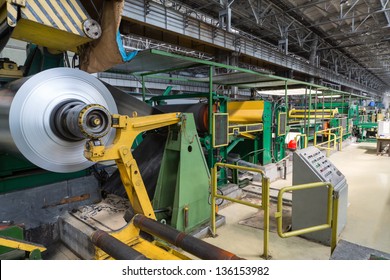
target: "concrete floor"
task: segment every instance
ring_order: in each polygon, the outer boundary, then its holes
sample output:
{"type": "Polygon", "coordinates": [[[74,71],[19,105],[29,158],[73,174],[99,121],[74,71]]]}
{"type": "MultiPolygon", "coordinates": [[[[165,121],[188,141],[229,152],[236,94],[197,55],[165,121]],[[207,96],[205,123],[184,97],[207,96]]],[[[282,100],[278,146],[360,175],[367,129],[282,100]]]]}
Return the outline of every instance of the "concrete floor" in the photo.
{"type": "MultiPolygon", "coordinates": [[[[390,158],[386,156],[376,156],[376,143],[352,143],[341,151],[334,153],[329,158],[334,165],[345,175],[349,188],[349,202],[346,226],[339,238],[350,242],[390,254],[390,158]]],[[[218,212],[226,218],[226,225],[217,229],[218,236],[214,238],[209,237],[204,240],[234,253],[246,259],[260,259],[263,252],[263,230],[241,225],[238,222],[255,214],[258,210],[238,204],[231,204],[218,212]]],[[[330,258],[330,247],[326,246],[297,237],[282,239],[274,232],[270,232],[269,253],[273,259],[282,260],[325,260],[330,258]]],[[[291,186],[291,173],[286,180],[279,180],[272,183],[270,187],[291,186]]]]}

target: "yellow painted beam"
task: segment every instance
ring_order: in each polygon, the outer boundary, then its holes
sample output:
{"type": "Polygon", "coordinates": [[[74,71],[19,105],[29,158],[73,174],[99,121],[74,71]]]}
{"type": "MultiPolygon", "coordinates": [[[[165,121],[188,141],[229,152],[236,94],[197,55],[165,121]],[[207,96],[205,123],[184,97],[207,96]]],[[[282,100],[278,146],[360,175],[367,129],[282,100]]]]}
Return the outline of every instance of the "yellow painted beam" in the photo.
{"type": "Polygon", "coordinates": [[[30,252],[37,249],[42,252],[46,250],[46,248],[38,244],[33,243],[9,237],[2,236],[1,238],[0,236],[0,246],[2,246],[10,248],[17,249],[30,252]]]}
{"type": "Polygon", "coordinates": [[[66,50],[73,51],[77,51],[77,47],[86,43],[90,41],[90,39],[86,37],[82,37],[75,34],[64,31],[28,20],[20,19],[17,24],[12,35],[13,38],[29,42],[55,50],[66,51],[66,50]]]}
{"type": "Polygon", "coordinates": [[[134,249],[146,256],[148,258],[152,260],[183,260],[180,257],[159,247],[154,244],[147,241],[143,239],[140,239],[140,242],[132,247],[134,249]]]}

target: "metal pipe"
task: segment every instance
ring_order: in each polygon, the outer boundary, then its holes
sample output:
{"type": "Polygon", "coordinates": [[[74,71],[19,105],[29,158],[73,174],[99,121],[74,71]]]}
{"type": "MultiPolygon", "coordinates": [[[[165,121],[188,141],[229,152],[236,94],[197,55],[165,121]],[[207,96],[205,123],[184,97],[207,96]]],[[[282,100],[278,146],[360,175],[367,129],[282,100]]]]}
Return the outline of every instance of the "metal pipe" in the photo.
{"type": "Polygon", "coordinates": [[[264,228],[263,249],[263,253],[262,257],[266,259],[270,257],[268,253],[269,235],[269,196],[270,180],[265,175],[264,171],[257,168],[253,168],[242,166],[223,163],[216,163],[214,167],[211,170],[211,200],[212,210],[211,225],[212,235],[216,237],[215,212],[216,198],[219,198],[251,207],[264,210],[264,228]],[[262,201],[261,205],[255,204],[248,202],[217,194],[217,173],[218,167],[224,167],[229,168],[235,170],[243,170],[250,171],[262,174],[262,201]]]}
{"type": "Polygon", "coordinates": [[[332,221],[333,213],[332,215],[333,207],[333,192],[334,188],[332,184],[328,182],[318,182],[314,183],[311,183],[292,186],[282,188],[278,193],[277,210],[275,214],[277,225],[277,231],[278,235],[282,238],[288,238],[294,236],[305,234],[330,228],[333,226],[332,221]],[[302,229],[292,231],[288,232],[283,232],[283,221],[282,217],[283,203],[283,193],[290,191],[295,191],[313,188],[317,188],[318,187],[327,187],[328,191],[327,198],[327,209],[326,224],[317,225],[302,229]]]}
{"type": "Polygon", "coordinates": [[[227,161],[231,164],[236,164],[240,166],[243,166],[257,169],[262,167],[258,165],[241,159],[234,158],[230,156],[228,156],[227,161]]]}
{"type": "Polygon", "coordinates": [[[270,219],[270,197],[269,193],[270,179],[264,176],[262,178],[262,207],[264,211],[263,233],[263,253],[262,257],[266,259],[270,259],[269,252],[269,241],[270,219]]]}
{"type": "Polygon", "coordinates": [[[192,254],[197,257],[204,260],[240,260],[241,258],[229,252],[210,244],[203,241],[183,232],[181,232],[169,226],[160,223],[154,220],[150,219],[143,215],[137,214],[133,219],[133,224],[137,227],[146,232],[164,240],[192,254]]]}
{"type": "Polygon", "coordinates": [[[147,260],[149,259],[142,254],[130,247],[126,244],[117,239],[106,232],[101,230],[97,230],[91,235],[91,240],[93,244],[101,249],[116,260],[147,260]]]}

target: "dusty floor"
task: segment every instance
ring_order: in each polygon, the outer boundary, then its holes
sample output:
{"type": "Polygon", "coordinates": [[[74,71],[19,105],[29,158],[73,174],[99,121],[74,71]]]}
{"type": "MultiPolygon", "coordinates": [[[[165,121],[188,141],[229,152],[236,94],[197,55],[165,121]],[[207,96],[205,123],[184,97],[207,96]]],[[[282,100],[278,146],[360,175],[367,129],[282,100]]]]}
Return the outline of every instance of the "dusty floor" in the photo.
{"type": "MultiPolygon", "coordinates": [[[[332,154],[329,158],[334,165],[345,175],[349,186],[349,202],[346,226],[341,234],[340,239],[390,254],[390,158],[386,156],[376,156],[376,143],[353,143],[341,151],[332,154]]],[[[258,210],[238,204],[232,204],[223,209],[218,213],[226,217],[226,224],[218,229],[216,238],[209,237],[204,240],[234,253],[244,258],[251,259],[259,259],[263,251],[263,234],[262,230],[240,225],[240,221],[253,215],[258,210]]],[[[269,253],[273,259],[282,260],[297,260],[302,259],[307,260],[330,259],[330,248],[326,246],[297,237],[285,239],[280,238],[275,232],[270,232],[269,253]]],[[[291,174],[284,180],[279,180],[271,184],[271,187],[291,186],[291,174]]]]}

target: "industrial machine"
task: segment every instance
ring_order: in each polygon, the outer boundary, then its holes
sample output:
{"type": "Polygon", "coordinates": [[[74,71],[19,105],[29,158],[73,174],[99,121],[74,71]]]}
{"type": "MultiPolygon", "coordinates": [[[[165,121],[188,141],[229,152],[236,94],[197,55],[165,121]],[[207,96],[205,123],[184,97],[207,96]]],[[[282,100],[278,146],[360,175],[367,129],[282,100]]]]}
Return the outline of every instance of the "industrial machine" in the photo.
{"type": "MultiPolygon", "coordinates": [[[[135,250],[150,259],[188,259],[184,255],[177,252],[173,253],[172,248],[149,241],[140,236],[140,231],[146,231],[162,239],[175,240],[175,235],[182,237],[183,242],[173,242],[173,245],[180,247],[201,258],[236,258],[234,255],[209,245],[181,232],[155,222],[156,215],[131,149],[134,139],[142,132],[168,126],[170,130],[164,170],[172,175],[162,177],[156,190],[159,199],[153,202],[159,209],[169,209],[169,215],[163,217],[176,227],[188,231],[210,218],[208,170],[196,131],[192,115],[175,113],[146,116],[152,109],[142,101],[139,108],[140,116],[133,110],[132,117],[115,114],[119,111],[127,111],[138,103],[125,94],[121,100],[133,101],[118,107],[114,99],[119,93],[83,71],[67,68],[54,68],[40,73],[31,77],[10,83],[0,94],[2,103],[2,127],[1,148],[18,158],[25,159],[43,169],[58,173],[76,172],[88,168],[96,162],[115,161],[131,205],[132,220],[126,228],[112,233],[109,238],[106,233],[98,232],[91,227],[86,229],[81,226],[71,227],[84,235],[79,240],[90,249],[93,243],[98,246],[93,255],[87,255],[77,250],[79,246],[74,247],[78,254],[86,258],[129,258],[135,250]],[[199,165],[197,171],[198,181],[192,185],[197,187],[183,191],[183,184],[184,175],[193,174],[194,168],[190,167],[194,162],[203,163],[203,167],[199,165]],[[125,255],[115,255],[123,250],[125,255]]],[[[33,215],[40,211],[47,213],[52,208],[64,208],[64,203],[79,202],[87,196],[65,198],[57,203],[52,203],[45,194],[42,198],[45,204],[37,210],[31,205],[39,205],[39,201],[26,201],[25,205],[34,209],[33,215]]],[[[62,222],[59,230],[63,242],[75,238],[62,222]]],[[[13,210],[1,208],[2,219],[11,217],[13,210]]],[[[13,214],[21,221],[20,212],[25,211],[21,209],[13,214]]],[[[69,211],[63,211],[60,216],[66,215],[69,211]]],[[[85,199],[85,203],[91,202],[85,199]]]]}
{"type": "MultiPolygon", "coordinates": [[[[244,160],[256,164],[266,165],[273,162],[276,162],[284,158],[285,150],[284,140],[287,128],[287,115],[285,105],[262,100],[238,101],[231,100],[225,96],[213,95],[211,115],[207,103],[187,104],[173,105],[156,106],[160,111],[167,112],[177,111],[194,113],[198,132],[201,137],[201,141],[207,150],[209,167],[211,168],[215,162],[223,161],[227,161],[229,153],[237,154],[244,160]],[[209,124],[214,124],[216,119],[220,120],[224,119],[224,126],[216,125],[209,129],[209,124]],[[219,147],[219,152],[214,150],[219,147]]],[[[178,96],[164,96],[154,97],[148,102],[159,102],[164,99],[205,97],[204,94],[185,94],[178,96]]]]}
{"type": "MultiPolygon", "coordinates": [[[[287,116],[285,104],[281,101],[275,102],[260,100],[252,100],[242,101],[232,100],[226,96],[213,93],[211,99],[209,93],[192,93],[176,95],[163,95],[153,97],[147,102],[163,112],[189,112],[194,114],[196,126],[207,161],[208,167],[212,168],[216,162],[228,162],[235,163],[239,161],[243,164],[251,166],[267,166],[271,168],[270,164],[276,164],[285,158],[285,140],[287,132],[287,116]],[[186,98],[199,98],[199,103],[186,103],[186,98]],[[173,99],[180,104],[168,105],[158,105],[173,99]]],[[[224,187],[244,186],[249,183],[248,177],[240,181],[238,174],[226,174],[225,169],[218,173],[218,183],[220,191],[225,192],[224,187]]],[[[275,171],[275,177],[279,176],[275,171]]],[[[231,193],[232,189],[226,191],[231,193]]]]}
{"type": "MultiPolygon", "coordinates": [[[[337,108],[329,109],[321,108],[323,109],[316,109],[312,108],[307,108],[299,109],[293,108],[289,110],[289,121],[290,131],[293,132],[298,133],[302,135],[306,135],[308,141],[313,141],[316,132],[325,129],[329,127],[329,120],[337,117],[339,113],[337,108]]],[[[301,141],[301,147],[303,147],[303,141],[301,141]]]]}
{"type": "Polygon", "coordinates": [[[359,114],[358,119],[354,124],[354,134],[359,142],[375,142],[376,140],[377,130],[378,126],[377,119],[377,109],[364,106],[359,106],[359,114]]]}
{"type": "MultiPolygon", "coordinates": [[[[91,138],[87,151],[93,146],[100,149],[116,142],[115,131],[125,131],[122,117],[114,118],[123,123],[112,123],[111,115],[131,116],[135,119],[154,122],[159,119],[158,115],[168,110],[157,105],[153,108],[90,76],[86,72],[103,71],[115,64],[131,60],[136,53],[126,53],[118,42],[118,29],[123,1],[84,0],[72,0],[64,4],[27,0],[23,1],[0,1],[1,15],[0,19],[1,51],[10,37],[29,42],[26,63],[21,68],[7,58],[0,62],[1,85],[0,96],[0,193],[7,194],[17,191],[52,185],[59,189],[58,195],[44,195],[42,209],[56,209],[50,216],[59,216],[80,205],[96,202],[100,196],[93,190],[94,186],[109,188],[114,179],[124,183],[125,194],[131,202],[134,211],[167,223],[183,232],[191,232],[210,218],[209,195],[209,168],[213,167],[215,162],[228,161],[230,152],[254,164],[266,165],[284,159],[284,141],[287,115],[285,105],[264,101],[230,101],[227,97],[213,94],[208,107],[198,103],[196,110],[171,109],[167,111],[185,112],[174,119],[175,126],[162,117],[153,131],[135,130],[138,144],[131,146],[135,161],[140,164],[137,181],[144,180],[141,202],[128,189],[127,182],[132,179],[122,177],[124,173],[117,160],[118,171],[107,180],[95,182],[94,176],[98,173],[94,161],[110,165],[112,161],[107,162],[104,157],[86,153],[88,160],[83,156],[85,138],[91,138]],[[79,66],[85,72],[61,67],[70,64],[66,55],[67,50],[75,52],[74,67],[79,56],[79,66]],[[148,150],[149,155],[154,152],[147,147],[154,146],[156,140],[162,148],[150,159],[143,151],[148,150]],[[77,192],[72,188],[76,181],[87,189],[77,192]],[[187,180],[195,171],[198,180],[187,180]],[[87,188],[84,179],[89,181],[87,188]],[[151,115],[150,119],[141,119],[151,115]]],[[[44,223],[42,213],[32,211],[34,226],[44,223]]],[[[221,172],[220,184],[227,184],[228,174],[221,172]]],[[[13,214],[11,210],[1,212],[2,218],[13,214]]],[[[50,219],[52,230],[57,230],[52,219],[50,219]]],[[[134,142],[125,139],[128,135],[122,133],[123,141],[134,142]]],[[[33,195],[39,197],[38,191],[33,195]]]]}
{"type": "Polygon", "coordinates": [[[247,125],[261,123],[262,127],[261,134],[253,134],[247,133],[242,135],[245,139],[237,143],[235,147],[231,149],[233,153],[239,154],[241,159],[252,163],[265,165],[273,162],[277,162],[285,157],[285,148],[284,141],[286,133],[287,119],[286,109],[284,105],[274,103],[267,101],[259,100],[257,101],[238,101],[228,102],[227,106],[227,110],[229,117],[229,126],[232,127],[239,125],[245,124],[247,125]]]}
{"type": "MultiPolygon", "coordinates": [[[[293,185],[298,185],[317,182],[329,182],[333,185],[335,194],[339,199],[338,205],[332,210],[338,212],[337,217],[338,221],[337,228],[337,236],[341,233],[346,224],[347,218],[348,196],[348,185],[345,177],[318,148],[312,146],[304,149],[298,150],[293,154],[293,185]]],[[[325,224],[327,215],[327,188],[314,188],[312,189],[306,189],[292,192],[292,229],[297,230],[308,227],[325,224]]],[[[303,235],[304,237],[324,244],[329,245],[331,234],[330,229],[326,230],[309,233],[303,235]]]]}
{"type": "Polygon", "coordinates": [[[24,231],[22,227],[17,225],[4,224],[4,221],[0,227],[0,260],[11,259],[28,259],[33,260],[42,259],[42,252],[46,251],[46,248],[41,245],[32,243],[24,240],[24,231]]]}

